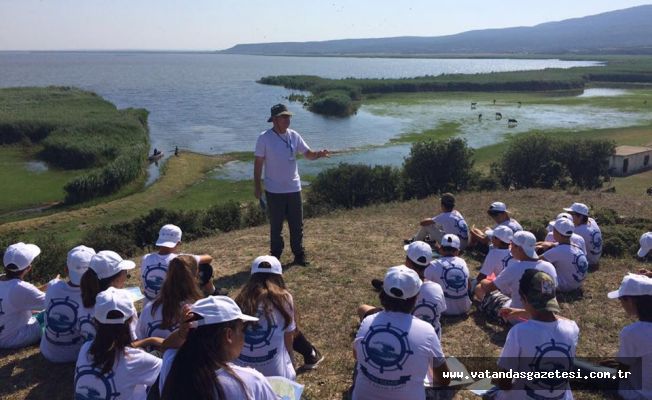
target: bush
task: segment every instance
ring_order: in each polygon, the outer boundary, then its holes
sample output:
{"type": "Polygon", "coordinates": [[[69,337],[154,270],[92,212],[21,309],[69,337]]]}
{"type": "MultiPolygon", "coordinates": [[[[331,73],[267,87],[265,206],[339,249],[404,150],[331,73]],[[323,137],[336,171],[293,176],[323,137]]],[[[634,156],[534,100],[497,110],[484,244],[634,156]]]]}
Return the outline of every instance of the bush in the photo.
{"type": "Polygon", "coordinates": [[[596,210],[591,213],[593,218],[596,220],[601,227],[607,225],[614,225],[620,223],[621,218],[615,210],[608,208],[602,208],[596,210]]]}
{"type": "Polygon", "coordinates": [[[365,165],[355,165],[343,163],[334,168],[320,172],[310,186],[310,190],[307,195],[307,202],[310,214],[318,209],[325,210],[336,208],[349,208],[361,207],[376,203],[390,202],[400,198],[400,173],[395,169],[388,166],[378,166],[372,167],[365,165]]]}
{"type": "Polygon", "coordinates": [[[602,256],[622,257],[623,255],[634,256],[638,249],[639,239],[642,232],[634,228],[622,225],[606,225],[601,228],[603,240],[603,247],[602,256]]]}
{"type": "Polygon", "coordinates": [[[433,194],[448,192],[455,192],[466,189],[471,181],[473,162],[473,150],[469,148],[463,139],[454,138],[446,140],[419,142],[413,144],[409,155],[405,160],[403,166],[403,193],[406,198],[423,198],[433,194]]]}
{"type": "Polygon", "coordinates": [[[41,253],[32,264],[33,268],[26,278],[27,281],[38,283],[48,282],[58,274],[63,277],[67,274],[65,269],[67,253],[69,249],[66,243],[58,236],[51,233],[45,234],[38,234],[30,238],[26,238],[24,233],[19,231],[9,231],[0,236],[0,255],[4,257],[4,252],[9,245],[19,242],[34,243],[41,249],[41,253]]]}
{"type": "Polygon", "coordinates": [[[353,114],[357,111],[357,107],[355,106],[351,97],[346,92],[339,90],[331,90],[312,96],[309,103],[309,110],[319,114],[333,116],[338,116],[343,117],[353,114]]]}
{"type": "Polygon", "coordinates": [[[249,227],[258,226],[263,224],[267,222],[266,211],[262,210],[258,203],[249,202],[242,208],[245,209],[241,212],[241,216],[242,221],[241,223],[242,227],[249,227]]]}
{"type": "Polygon", "coordinates": [[[226,232],[240,228],[241,222],[241,212],[239,203],[232,201],[226,202],[228,203],[212,206],[207,210],[203,218],[202,224],[205,229],[212,230],[217,230],[226,232]]]}
{"type": "Polygon", "coordinates": [[[107,250],[115,251],[123,257],[132,257],[142,250],[135,244],[135,227],[133,223],[124,223],[126,224],[115,225],[93,229],[85,234],[82,240],[83,244],[96,250],[96,251],[107,250]]]}

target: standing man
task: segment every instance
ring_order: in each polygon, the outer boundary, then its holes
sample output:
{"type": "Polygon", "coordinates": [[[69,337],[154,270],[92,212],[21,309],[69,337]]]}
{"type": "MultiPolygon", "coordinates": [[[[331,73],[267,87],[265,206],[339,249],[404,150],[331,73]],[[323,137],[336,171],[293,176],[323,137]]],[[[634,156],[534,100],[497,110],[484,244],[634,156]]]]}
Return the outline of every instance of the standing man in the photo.
{"type": "Polygon", "coordinates": [[[303,216],[301,194],[301,184],[298,172],[296,156],[300,152],[306,159],[313,160],[329,156],[329,151],[325,149],[315,152],[310,149],[298,132],[289,129],[292,114],[284,104],[276,104],[271,109],[271,115],[267,121],[273,123],[273,127],[261,133],[256,141],[255,154],[254,175],[255,197],[261,199],[263,189],[261,180],[263,165],[265,172],[265,193],[267,201],[267,209],[270,222],[270,254],[280,260],[284,245],[282,234],[283,221],[287,218],[290,234],[291,248],[295,258],[292,264],[304,266],[308,265],[303,246],[303,216]]]}

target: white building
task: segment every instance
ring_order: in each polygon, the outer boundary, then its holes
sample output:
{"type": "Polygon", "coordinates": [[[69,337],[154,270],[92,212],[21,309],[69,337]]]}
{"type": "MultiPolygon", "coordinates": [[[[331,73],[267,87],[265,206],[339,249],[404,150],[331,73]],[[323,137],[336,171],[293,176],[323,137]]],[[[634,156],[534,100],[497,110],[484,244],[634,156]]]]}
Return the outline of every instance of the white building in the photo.
{"type": "Polygon", "coordinates": [[[609,167],[612,176],[626,176],[647,170],[652,168],[650,161],[652,154],[652,148],[648,147],[628,146],[617,146],[614,155],[610,156],[609,167]]]}

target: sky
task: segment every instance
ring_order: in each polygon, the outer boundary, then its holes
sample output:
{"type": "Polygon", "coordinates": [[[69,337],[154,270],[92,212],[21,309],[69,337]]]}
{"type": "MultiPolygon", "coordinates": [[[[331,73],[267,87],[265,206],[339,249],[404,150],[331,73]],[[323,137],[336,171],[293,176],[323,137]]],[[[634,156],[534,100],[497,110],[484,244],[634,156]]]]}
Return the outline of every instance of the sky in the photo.
{"type": "Polygon", "coordinates": [[[528,26],[652,3],[652,1],[615,0],[499,0],[491,2],[484,0],[347,0],[313,1],[210,0],[0,0],[0,50],[222,50],[240,43],[254,43],[288,41],[309,41],[354,38],[369,38],[403,36],[440,36],[478,29],[528,26]]]}

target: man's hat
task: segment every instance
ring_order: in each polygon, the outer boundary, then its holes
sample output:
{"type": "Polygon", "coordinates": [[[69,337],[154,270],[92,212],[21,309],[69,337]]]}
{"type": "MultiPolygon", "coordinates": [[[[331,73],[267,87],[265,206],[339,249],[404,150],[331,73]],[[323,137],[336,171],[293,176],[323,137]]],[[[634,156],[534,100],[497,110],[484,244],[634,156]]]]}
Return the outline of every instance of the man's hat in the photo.
{"type": "Polygon", "coordinates": [[[548,273],[534,269],[528,269],[523,274],[519,283],[519,288],[525,296],[529,304],[535,309],[539,311],[547,311],[557,313],[561,312],[556,297],[556,292],[554,279],[548,273]]]}
{"type": "Polygon", "coordinates": [[[272,122],[273,118],[276,117],[284,115],[292,116],[293,114],[289,112],[285,104],[277,104],[271,107],[270,118],[266,121],[268,122],[272,122]]]}

